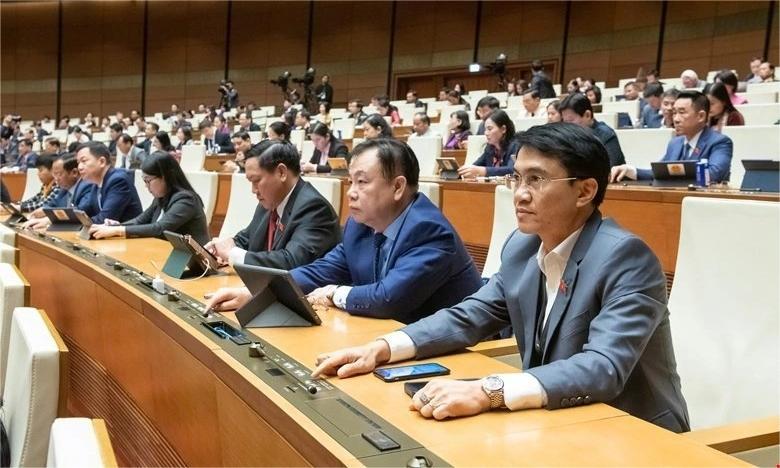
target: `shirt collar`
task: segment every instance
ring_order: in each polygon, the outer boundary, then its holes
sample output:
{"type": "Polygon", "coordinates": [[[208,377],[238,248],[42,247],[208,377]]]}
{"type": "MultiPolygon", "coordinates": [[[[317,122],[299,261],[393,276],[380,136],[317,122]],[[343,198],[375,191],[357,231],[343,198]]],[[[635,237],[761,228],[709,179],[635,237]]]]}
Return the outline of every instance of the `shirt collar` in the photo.
{"type": "Polygon", "coordinates": [[[699,140],[704,129],[702,129],[694,135],[694,137],[689,140],[686,140],[686,143],[692,147],[690,148],[696,148],[696,146],[699,140]]]}
{"type": "Polygon", "coordinates": [[[283,215],[286,206],[292,193],[297,185],[297,182],[290,190],[285,197],[276,208],[276,212],[279,219],[281,219],[283,215]]]}
{"type": "Polygon", "coordinates": [[[544,250],[544,246],[540,245],[537,255],[537,260],[540,270],[547,276],[546,266],[546,262],[551,259],[557,259],[561,265],[566,265],[573,249],[584,227],[584,225],[571,234],[563,241],[552,250],[545,255],[544,250]]]}
{"type": "Polygon", "coordinates": [[[382,234],[390,241],[394,241],[397,237],[399,233],[404,220],[406,216],[410,210],[416,199],[413,199],[407,206],[391,224],[384,230],[382,234]]]}

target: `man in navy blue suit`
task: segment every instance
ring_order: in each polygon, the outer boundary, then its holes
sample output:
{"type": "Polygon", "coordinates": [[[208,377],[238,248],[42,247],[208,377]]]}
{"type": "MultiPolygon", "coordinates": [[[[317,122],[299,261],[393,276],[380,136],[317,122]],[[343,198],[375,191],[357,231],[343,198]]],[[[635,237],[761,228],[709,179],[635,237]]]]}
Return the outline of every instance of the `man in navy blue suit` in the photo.
{"type": "MultiPolygon", "coordinates": [[[[387,318],[410,323],[456,303],[479,289],[482,283],[479,273],[456,232],[436,206],[424,195],[417,192],[419,169],[417,158],[405,143],[388,139],[366,140],[355,148],[350,165],[350,188],[347,193],[351,215],[344,229],[343,241],[322,258],[291,271],[292,276],[313,304],[339,307],[351,314],[379,318],[387,318]]],[[[248,299],[246,290],[221,290],[212,297],[209,305],[219,304],[223,308],[237,306],[248,299]]]]}
{"type": "MultiPolygon", "coordinates": [[[[707,126],[709,110],[709,99],[699,91],[686,91],[680,93],[675,101],[673,111],[673,120],[677,136],[671,140],[661,161],[699,160],[708,159],[711,183],[727,182],[730,177],[730,168],[733,150],[733,144],[730,138],[715,131],[707,126]]],[[[625,164],[612,167],[610,181],[615,182],[625,179],[638,180],[648,180],[653,178],[651,170],[647,169],[638,169],[633,166],[625,164]]]]}
{"type": "Polygon", "coordinates": [[[83,180],[93,183],[97,186],[93,192],[91,207],[94,213],[91,217],[93,222],[97,224],[103,223],[122,222],[134,218],[142,212],[141,203],[134,185],[131,181],[127,171],[123,169],[117,169],[112,166],[108,149],[103,143],[91,141],[83,144],[78,149],[76,154],[79,172],[83,180]]]}

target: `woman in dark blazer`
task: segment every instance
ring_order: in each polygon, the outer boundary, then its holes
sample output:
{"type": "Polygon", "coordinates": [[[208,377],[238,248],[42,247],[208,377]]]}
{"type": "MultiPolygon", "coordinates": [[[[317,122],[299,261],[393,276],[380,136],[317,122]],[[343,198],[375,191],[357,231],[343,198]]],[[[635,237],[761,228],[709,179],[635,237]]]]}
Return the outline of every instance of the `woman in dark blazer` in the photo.
{"type": "Polygon", "coordinates": [[[302,164],[302,171],[305,173],[327,173],[331,172],[331,168],[327,161],[328,158],[344,158],[349,160],[349,153],[348,149],[344,143],[334,136],[327,126],[323,123],[317,122],[311,128],[311,140],[314,144],[315,148],[313,155],[309,162],[302,164]]]}
{"type": "Polygon", "coordinates": [[[514,164],[519,147],[515,139],[515,128],[513,122],[503,110],[494,110],[485,121],[485,134],[487,142],[484,152],[472,165],[463,166],[458,169],[459,175],[464,178],[503,176],[514,173],[514,164]]]}
{"type": "Polygon", "coordinates": [[[145,184],[155,199],[149,207],[138,216],[121,224],[108,220],[106,224],[91,226],[90,233],[97,239],[115,237],[163,237],[163,231],[171,231],[184,235],[189,235],[201,245],[207,243],[210,239],[206,217],[201,199],[194,190],[175,159],[166,152],[157,151],[145,159],[141,167],[145,184]]]}

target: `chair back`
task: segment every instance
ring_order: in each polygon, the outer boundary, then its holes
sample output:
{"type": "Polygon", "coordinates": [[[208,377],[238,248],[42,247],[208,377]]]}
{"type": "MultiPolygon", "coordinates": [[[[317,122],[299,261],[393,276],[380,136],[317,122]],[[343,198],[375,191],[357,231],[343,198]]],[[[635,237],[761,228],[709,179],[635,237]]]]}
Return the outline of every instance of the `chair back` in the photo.
{"type": "Polygon", "coordinates": [[[51,427],[46,468],[116,467],[117,463],[104,420],[100,419],[76,418],[56,418],[51,427]]]}
{"type": "Polygon", "coordinates": [[[305,181],[310,183],[331,205],[338,216],[340,213],[342,194],[342,183],[340,178],[334,177],[314,176],[312,177],[304,177],[305,181]]]}
{"type": "Polygon", "coordinates": [[[5,374],[7,365],[10,336],[10,331],[13,312],[16,308],[28,305],[29,301],[30,286],[19,270],[14,265],[7,263],[0,263],[0,398],[2,398],[4,385],[5,374]]]}
{"type": "Polygon", "coordinates": [[[465,160],[465,164],[468,165],[473,164],[484,152],[487,141],[485,135],[479,135],[471,134],[467,139],[467,148],[465,160]]]}
{"type": "Polygon", "coordinates": [[[423,194],[430,199],[435,206],[440,207],[440,187],[438,183],[432,182],[418,182],[418,192],[423,194]]]}
{"type": "Polygon", "coordinates": [[[636,167],[645,168],[649,168],[652,162],[656,162],[661,160],[666,152],[666,149],[669,143],[674,136],[674,129],[659,128],[657,129],[623,129],[615,130],[621,148],[626,157],[626,162],[636,167]]]}
{"type": "Polygon", "coordinates": [[[185,175],[195,191],[201,197],[204,207],[204,211],[206,215],[207,223],[210,223],[215,208],[218,189],[218,173],[209,171],[197,171],[193,172],[186,172],[185,175]]]}
{"type": "Polygon", "coordinates": [[[422,137],[410,138],[407,143],[417,157],[420,169],[419,176],[424,177],[436,176],[437,172],[437,166],[436,159],[441,157],[442,145],[442,140],[440,136],[435,136],[431,137],[422,137]]]}
{"type": "Polygon", "coordinates": [[[150,206],[154,200],[154,196],[151,194],[143,180],[143,174],[141,170],[135,170],[133,175],[134,179],[134,185],[139,197],[142,207],[144,210],[150,206]]]}
{"type": "Polygon", "coordinates": [[[494,213],[492,230],[490,243],[486,260],[482,272],[482,277],[489,278],[499,270],[501,262],[501,252],[506,240],[513,231],[517,229],[517,222],[514,208],[513,191],[505,186],[499,185],[495,190],[494,213]]]}
{"type": "Polygon", "coordinates": [[[724,126],[722,133],[732,139],[733,147],[733,152],[731,164],[731,173],[729,185],[737,188],[741,186],[745,172],[742,163],[742,159],[769,159],[776,160],[780,159],[780,127],[772,125],[762,125],[758,126],[724,126]]]}
{"type": "Polygon", "coordinates": [[[204,167],[206,155],[205,156],[206,149],[204,145],[196,144],[188,145],[182,146],[180,164],[183,171],[186,172],[202,171],[204,167]]]}
{"type": "Polygon", "coordinates": [[[226,237],[235,235],[238,232],[248,226],[256,209],[258,201],[256,197],[252,192],[251,184],[246,178],[244,174],[232,174],[230,193],[226,215],[220,233],[220,237],[226,237]]]}
{"type": "Polygon", "coordinates": [[[40,192],[42,185],[38,176],[38,168],[32,168],[26,170],[25,188],[21,200],[26,200],[34,196],[40,192]]]}

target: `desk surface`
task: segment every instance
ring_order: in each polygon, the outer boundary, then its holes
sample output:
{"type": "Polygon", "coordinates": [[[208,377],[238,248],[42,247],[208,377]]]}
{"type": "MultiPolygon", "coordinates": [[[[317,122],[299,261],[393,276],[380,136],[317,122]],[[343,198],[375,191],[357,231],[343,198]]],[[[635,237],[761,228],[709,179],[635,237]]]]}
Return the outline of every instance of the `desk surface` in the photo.
{"type": "MultiPolygon", "coordinates": [[[[21,250],[21,269],[32,285],[32,305],[46,309],[74,352],[71,380],[74,414],[105,418],[121,459],[133,465],[179,463],[198,465],[275,464],[357,465],[398,464],[398,459],[360,456],[354,451],[336,441],[321,425],[235,358],[228,349],[178,313],[164,299],[142,294],[122,281],[110,268],[88,261],[62,243],[55,244],[26,233],[17,236],[17,245],[21,250]],[[159,437],[159,446],[148,450],[142,437],[159,437]]],[[[344,380],[328,379],[329,383],[391,425],[393,429],[414,440],[447,463],[457,465],[546,464],[643,464],[647,460],[664,464],[735,464],[735,459],[638,420],[605,404],[551,411],[499,412],[444,422],[428,421],[407,409],[409,401],[400,383],[386,384],[369,375],[344,380]],[[594,432],[621,442],[608,444],[593,443],[594,432]],[[599,446],[582,450],[587,443],[599,446]]],[[[253,333],[308,368],[318,353],[364,342],[401,326],[397,322],[354,317],[334,309],[322,311],[323,326],[303,328],[252,329],[253,333]]],[[[157,239],[83,241],[79,244],[146,273],[154,273],[166,259],[171,246],[157,239]]],[[[512,370],[509,366],[477,353],[466,352],[434,359],[452,369],[452,377],[475,377],[512,370]]],[[[195,298],[218,287],[240,285],[238,277],[230,272],[190,282],[166,278],[167,284],[195,298]]],[[[411,450],[403,454],[406,458],[420,450],[411,450]]]]}

